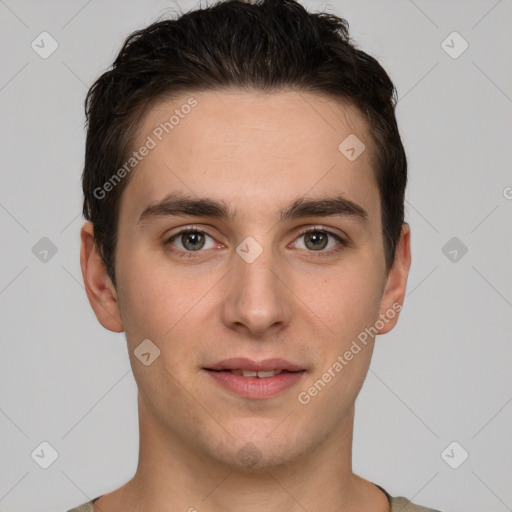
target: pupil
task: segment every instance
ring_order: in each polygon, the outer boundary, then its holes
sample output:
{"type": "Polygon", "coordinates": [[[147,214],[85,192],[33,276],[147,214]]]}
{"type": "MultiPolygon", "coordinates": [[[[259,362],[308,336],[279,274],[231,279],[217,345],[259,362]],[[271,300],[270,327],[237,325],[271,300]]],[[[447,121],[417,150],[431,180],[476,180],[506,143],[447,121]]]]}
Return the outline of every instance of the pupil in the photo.
{"type": "Polygon", "coordinates": [[[316,232],[318,233],[308,234],[307,239],[309,241],[313,240],[311,239],[316,239],[317,241],[313,243],[313,247],[316,249],[321,248],[321,249],[325,247],[326,245],[326,238],[325,234],[316,232]]]}
{"type": "Polygon", "coordinates": [[[185,234],[185,239],[186,243],[182,244],[189,249],[193,250],[197,250],[201,248],[204,244],[204,240],[203,243],[198,247],[193,247],[195,246],[202,241],[201,240],[202,235],[196,232],[192,232],[190,233],[185,234]],[[187,243],[191,240],[192,238],[192,240],[191,244],[187,243]]]}

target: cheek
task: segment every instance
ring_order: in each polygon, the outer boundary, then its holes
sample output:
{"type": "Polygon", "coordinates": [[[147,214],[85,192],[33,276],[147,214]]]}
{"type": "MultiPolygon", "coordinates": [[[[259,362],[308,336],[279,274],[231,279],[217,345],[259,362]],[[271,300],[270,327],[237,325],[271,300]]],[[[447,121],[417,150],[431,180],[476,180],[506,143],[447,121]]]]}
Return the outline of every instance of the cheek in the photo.
{"type": "Polygon", "coordinates": [[[211,278],[196,280],[183,276],[164,265],[160,266],[134,257],[130,262],[126,261],[126,268],[132,268],[132,272],[119,274],[119,298],[121,314],[125,328],[125,333],[129,349],[132,353],[143,340],[150,339],[160,350],[160,363],[169,371],[180,370],[175,366],[184,360],[193,362],[198,353],[197,345],[204,342],[204,330],[205,322],[200,319],[206,316],[205,309],[208,305],[207,291],[212,288],[211,278]]]}
{"type": "Polygon", "coordinates": [[[172,286],[155,267],[141,266],[137,273],[134,266],[134,271],[127,280],[121,281],[120,305],[132,369],[139,388],[145,395],[148,402],[154,405],[164,398],[160,390],[165,389],[178,401],[186,401],[187,397],[183,395],[183,390],[179,383],[186,381],[186,370],[182,361],[192,363],[198,351],[194,341],[199,337],[193,333],[194,325],[187,314],[194,311],[193,306],[197,301],[197,297],[188,297],[183,292],[179,282],[173,281],[172,286]],[[145,365],[141,353],[148,352],[153,360],[149,365],[145,365]],[[183,339],[185,343],[178,342],[183,339]]]}
{"type": "Polygon", "coordinates": [[[128,331],[139,331],[138,334],[159,337],[166,333],[181,316],[191,307],[190,303],[199,299],[199,293],[177,273],[162,261],[155,258],[151,251],[145,250],[133,243],[131,252],[126,251],[123,259],[119,261],[120,304],[124,321],[128,331]],[[141,328],[148,332],[140,332],[141,328]]]}
{"type": "Polygon", "coordinates": [[[310,307],[311,311],[317,314],[319,321],[323,321],[331,330],[331,335],[342,335],[345,340],[349,337],[356,335],[369,324],[373,324],[378,317],[380,305],[381,274],[369,266],[354,263],[329,272],[329,276],[318,280],[303,278],[300,296],[304,303],[310,307]]]}

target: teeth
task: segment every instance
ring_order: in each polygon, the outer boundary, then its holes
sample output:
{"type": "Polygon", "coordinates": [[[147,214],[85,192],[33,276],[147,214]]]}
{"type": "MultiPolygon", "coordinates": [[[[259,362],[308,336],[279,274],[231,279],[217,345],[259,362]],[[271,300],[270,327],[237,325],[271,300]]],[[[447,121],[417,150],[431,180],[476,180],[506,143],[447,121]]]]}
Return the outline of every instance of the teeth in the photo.
{"type": "Polygon", "coordinates": [[[268,371],[258,371],[257,373],[259,378],[264,378],[271,377],[277,375],[281,373],[281,370],[270,370],[268,371]]]}
{"type": "Polygon", "coordinates": [[[245,377],[252,377],[265,378],[272,377],[281,373],[283,371],[281,370],[258,371],[248,370],[230,370],[230,372],[245,377]]]}

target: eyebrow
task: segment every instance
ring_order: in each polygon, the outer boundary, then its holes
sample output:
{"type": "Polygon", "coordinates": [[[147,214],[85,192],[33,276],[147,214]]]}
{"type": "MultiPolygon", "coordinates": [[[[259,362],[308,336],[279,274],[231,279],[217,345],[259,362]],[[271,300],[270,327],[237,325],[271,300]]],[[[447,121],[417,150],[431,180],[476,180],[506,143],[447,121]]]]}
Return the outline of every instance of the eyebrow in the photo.
{"type": "MultiPolygon", "coordinates": [[[[161,217],[176,216],[208,217],[225,220],[237,218],[237,209],[232,209],[227,202],[206,198],[197,197],[179,193],[172,193],[159,202],[150,205],[140,214],[138,224],[146,223],[161,217]]],[[[345,216],[352,217],[360,221],[368,221],[368,213],[358,204],[341,196],[334,197],[324,197],[308,199],[302,197],[293,201],[279,211],[280,223],[288,220],[313,216],[345,216]]]]}

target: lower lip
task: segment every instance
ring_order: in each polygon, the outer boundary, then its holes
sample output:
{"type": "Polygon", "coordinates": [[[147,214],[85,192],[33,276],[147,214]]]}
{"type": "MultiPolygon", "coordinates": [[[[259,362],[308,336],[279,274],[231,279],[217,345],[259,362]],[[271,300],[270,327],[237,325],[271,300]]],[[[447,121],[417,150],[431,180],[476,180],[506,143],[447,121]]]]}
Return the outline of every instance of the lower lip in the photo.
{"type": "Polygon", "coordinates": [[[206,370],[208,374],[220,384],[231,391],[241,396],[249,398],[270,398],[275,396],[296,384],[301,380],[306,371],[288,372],[284,372],[274,376],[265,378],[253,377],[245,377],[226,371],[220,371],[206,370]]]}

